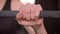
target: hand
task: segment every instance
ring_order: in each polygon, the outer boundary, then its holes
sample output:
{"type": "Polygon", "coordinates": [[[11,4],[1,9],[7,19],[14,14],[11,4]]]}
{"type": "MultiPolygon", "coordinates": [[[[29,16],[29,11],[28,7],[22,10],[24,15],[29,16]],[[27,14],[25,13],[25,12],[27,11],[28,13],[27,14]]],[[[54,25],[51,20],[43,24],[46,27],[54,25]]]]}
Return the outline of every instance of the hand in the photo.
{"type": "Polygon", "coordinates": [[[23,6],[20,8],[20,12],[16,15],[16,18],[19,24],[23,25],[27,26],[25,25],[31,26],[40,24],[44,21],[43,20],[42,18],[39,18],[40,11],[42,11],[42,9],[40,5],[38,3],[38,5],[26,4],[28,5],[23,6]]]}
{"type": "Polygon", "coordinates": [[[16,18],[19,24],[24,25],[26,29],[30,32],[30,34],[33,32],[34,33],[31,28],[28,28],[30,26],[34,27],[37,30],[37,29],[40,29],[41,25],[43,24],[43,18],[39,18],[39,15],[42,10],[42,8],[41,5],[37,4],[37,5],[27,4],[27,5],[21,7],[19,13],[16,15],[16,18]],[[31,29],[30,31],[29,29],[31,29]],[[27,26],[28,26],[28,27],[27,26]],[[31,31],[32,31],[32,32],[31,31]]]}

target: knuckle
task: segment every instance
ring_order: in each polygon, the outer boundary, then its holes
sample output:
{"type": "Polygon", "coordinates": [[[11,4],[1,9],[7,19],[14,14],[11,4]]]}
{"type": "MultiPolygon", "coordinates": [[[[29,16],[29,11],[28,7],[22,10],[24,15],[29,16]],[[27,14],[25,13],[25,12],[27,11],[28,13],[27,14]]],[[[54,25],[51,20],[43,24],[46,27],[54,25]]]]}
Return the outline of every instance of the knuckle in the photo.
{"type": "Polygon", "coordinates": [[[41,5],[37,4],[38,7],[41,7],[41,5]]]}
{"type": "Polygon", "coordinates": [[[37,7],[36,8],[40,10],[42,10],[42,6],[38,4],[37,3],[37,7]]]}

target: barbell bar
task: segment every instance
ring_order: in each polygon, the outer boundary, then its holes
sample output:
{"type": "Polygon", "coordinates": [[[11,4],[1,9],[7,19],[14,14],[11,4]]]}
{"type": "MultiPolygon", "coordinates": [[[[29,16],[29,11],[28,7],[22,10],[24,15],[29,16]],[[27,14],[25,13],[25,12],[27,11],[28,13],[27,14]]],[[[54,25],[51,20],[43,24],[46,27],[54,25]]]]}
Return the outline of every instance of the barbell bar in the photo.
{"type": "MultiPolygon", "coordinates": [[[[60,18],[60,11],[41,11],[39,17],[44,18],[60,18]]],[[[20,11],[16,11],[4,10],[5,11],[0,11],[0,17],[16,17],[16,14],[20,11]]]]}

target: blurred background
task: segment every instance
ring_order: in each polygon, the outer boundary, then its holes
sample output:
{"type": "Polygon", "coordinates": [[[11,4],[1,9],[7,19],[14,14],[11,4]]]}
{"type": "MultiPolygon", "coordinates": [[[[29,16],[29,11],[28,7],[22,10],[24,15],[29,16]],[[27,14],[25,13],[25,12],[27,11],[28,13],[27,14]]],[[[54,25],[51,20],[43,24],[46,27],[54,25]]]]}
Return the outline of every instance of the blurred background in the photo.
{"type": "MultiPolygon", "coordinates": [[[[60,18],[44,18],[44,24],[46,29],[48,33],[49,34],[60,34],[60,18]]],[[[60,0],[37,0],[39,1],[36,0],[36,4],[38,4],[38,3],[42,5],[43,10],[47,10],[51,11],[51,10],[55,11],[59,11],[60,9],[60,0]]]]}

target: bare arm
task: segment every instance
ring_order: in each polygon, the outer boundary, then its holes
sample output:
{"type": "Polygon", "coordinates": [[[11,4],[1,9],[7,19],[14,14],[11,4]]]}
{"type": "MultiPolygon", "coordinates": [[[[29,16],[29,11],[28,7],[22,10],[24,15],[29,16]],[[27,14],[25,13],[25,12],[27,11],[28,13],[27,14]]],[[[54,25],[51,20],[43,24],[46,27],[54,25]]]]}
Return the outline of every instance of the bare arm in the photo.
{"type": "Polygon", "coordinates": [[[41,27],[40,27],[36,30],[37,32],[37,34],[47,34],[47,32],[43,24],[42,23],[41,27]]]}
{"type": "Polygon", "coordinates": [[[33,28],[28,26],[28,27],[26,25],[25,28],[28,31],[29,34],[47,34],[47,32],[43,24],[41,26],[39,26],[39,28],[35,28],[35,27],[33,28]],[[34,29],[35,28],[35,29],[34,29]]]}

